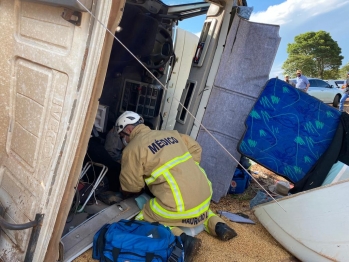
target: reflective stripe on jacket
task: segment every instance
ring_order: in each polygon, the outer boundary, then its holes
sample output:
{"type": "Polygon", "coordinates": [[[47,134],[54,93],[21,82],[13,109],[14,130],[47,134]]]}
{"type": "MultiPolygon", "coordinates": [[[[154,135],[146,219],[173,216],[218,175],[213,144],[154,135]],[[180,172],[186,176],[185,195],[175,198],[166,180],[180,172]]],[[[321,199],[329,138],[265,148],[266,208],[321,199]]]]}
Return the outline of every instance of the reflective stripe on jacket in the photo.
{"type": "Polygon", "coordinates": [[[185,219],[199,216],[208,211],[212,194],[212,189],[211,184],[204,171],[199,165],[201,158],[201,147],[195,140],[188,136],[180,134],[176,131],[163,131],[151,130],[144,125],[138,125],[132,132],[130,137],[131,141],[128,146],[124,149],[122,160],[122,167],[120,178],[122,189],[129,192],[138,192],[144,187],[146,183],[155,198],[150,201],[149,205],[145,205],[153,212],[162,217],[170,219],[185,219]]]}

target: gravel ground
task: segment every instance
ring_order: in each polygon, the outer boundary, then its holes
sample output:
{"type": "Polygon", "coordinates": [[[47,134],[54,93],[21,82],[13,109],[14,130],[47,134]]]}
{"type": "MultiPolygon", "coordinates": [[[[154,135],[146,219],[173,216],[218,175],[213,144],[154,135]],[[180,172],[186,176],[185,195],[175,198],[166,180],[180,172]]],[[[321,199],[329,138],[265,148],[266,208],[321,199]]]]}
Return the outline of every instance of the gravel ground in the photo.
{"type": "MultiPolygon", "coordinates": [[[[214,211],[222,210],[234,213],[243,213],[249,216],[250,219],[257,223],[255,225],[243,224],[231,222],[223,218],[237,233],[237,237],[227,242],[222,242],[215,238],[210,236],[205,231],[198,236],[203,242],[203,247],[195,260],[209,262],[213,261],[246,262],[263,261],[268,262],[272,261],[279,262],[294,262],[298,261],[276,241],[260,223],[249,208],[249,201],[255,196],[259,186],[252,180],[250,186],[243,194],[235,195],[228,195],[217,204],[212,203],[211,208],[214,211]]],[[[278,180],[285,180],[277,176],[273,173],[259,165],[255,164],[251,168],[252,171],[258,172],[258,175],[252,174],[264,187],[274,184],[278,180]]]]}
{"type": "MultiPolygon", "coordinates": [[[[222,199],[218,204],[212,202],[211,209],[215,212],[220,210],[237,213],[240,212],[249,216],[257,225],[243,224],[231,222],[223,217],[227,224],[237,232],[238,236],[227,242],[223,242],[211,236],[205,232],[200,233],[197,237],[202,240],[202,246],[200,251],[195,260],[202,262],[224,261],[231,262],[264,262],[297,262],[299,261],[283,248],[264,228],[258,221],[249,208],[249,202],[255,195],[259,188],[257,184],[252,180],[251,184],[243,194],[235,195],[228,195],[222,199]]],[[[283,180],[283,178],[277,176],[273,173],[259,165],[255,164],[251,167],[251,170],[259,173],[252,175],[264,186],[274,184],[276,180],[283,180]]],[[[90,249],[73,261],[77,262],[92,262],[92,250],[90,249]]]]}

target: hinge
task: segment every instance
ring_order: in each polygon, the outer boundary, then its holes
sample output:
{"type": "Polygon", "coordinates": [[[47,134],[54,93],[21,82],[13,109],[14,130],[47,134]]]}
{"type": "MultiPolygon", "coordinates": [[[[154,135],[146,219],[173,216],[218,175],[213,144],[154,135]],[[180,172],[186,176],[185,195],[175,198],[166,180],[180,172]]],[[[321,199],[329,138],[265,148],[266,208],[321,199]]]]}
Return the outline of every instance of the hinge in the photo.
{"type": "Polygon", "coordinates": [[[80,26],[81,24],[82,17],[82,13],[78,11],[76,11],[66,8],[64,8],[64,10],[61,16],[62,16],[63,19],[73,24],[73,25],[80,26]]]}
{"type": "Polygon", "coordinates": [[[59,244],[59,256],[57,261],[59,262],[63,262],[64,260],[64,242],[63,244],[62,239],[59,244]]]}

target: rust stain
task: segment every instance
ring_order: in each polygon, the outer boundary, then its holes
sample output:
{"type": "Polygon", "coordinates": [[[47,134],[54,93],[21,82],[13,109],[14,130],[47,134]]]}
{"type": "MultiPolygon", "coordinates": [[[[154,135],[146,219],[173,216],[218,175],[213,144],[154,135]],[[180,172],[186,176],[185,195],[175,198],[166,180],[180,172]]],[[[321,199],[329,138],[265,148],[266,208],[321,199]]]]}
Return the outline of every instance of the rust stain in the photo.
{"type": "MultiPolygon", "coordinates": [[[[4,231],[1,232],[6,234],[6,235],[11,241],[13,243],[12,248],[8,249],[2,249],[0,260],[1,262],[4,261],[4,262],[11,261],[18,261],[19,256],[23,255],[24,253],[21,249],[18,244],[13,242],[12,238],[4,231]]],[[[15,238],[19,238],[17,237],[15,236],[15,238]]]]}
{"type": "Polygon", "coordinates": [[[14,237],[17,245],[19,245],[17,244],[21,242],[20,241],[19,232],[15,231],[14,232],[14,237]]]}
{"type": "MultiPolygon", "coordinates": [[[[23,250],[19,247],[18,243],[14,242],[12,238],[6,231],[2,230],[2,234],[3,232],[13,244],[13,246],[16,250],[16,252],[20,252],[23,253],[23,250]]],[[[16,237],[16,233],[19,233],[17,232],[16,231],[15,236],[16,241],[17,241],[16,237]]],[[[18,239],[18,236],[17,237],[18,239]]]]}

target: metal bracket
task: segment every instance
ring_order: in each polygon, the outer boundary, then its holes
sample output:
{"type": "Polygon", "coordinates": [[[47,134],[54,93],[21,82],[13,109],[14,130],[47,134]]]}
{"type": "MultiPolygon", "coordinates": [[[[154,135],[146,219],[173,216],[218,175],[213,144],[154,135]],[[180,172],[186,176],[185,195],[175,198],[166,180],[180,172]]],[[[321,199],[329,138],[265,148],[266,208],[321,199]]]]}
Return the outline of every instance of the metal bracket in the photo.
{"type": "Polygon", "coordinates": [[[82,17],[82,13],[78,11],[76,11],[66,8],[64,8],[64,10],[61,16],[62,16],[63,19],[73,24],[73,25],[80,26],[81,24],[82,17]]]}
{"type": "Polygon", "coordinates": [[[40,220],[37,216],[42,214],[37,214],[35,219],[36,220],[27,223],[21,224],[13,224],[9,223],[3,218],[5,214],[5,210],[1,205],[0,207],[0,226],[2,229],[15,230],[24,230],[39,225],[40,220]]]}
{"type": "Polygon", "coordinates": [[[45,5],[62,7],[71,9],[77,11],[86,12],[85,6],[88,10],[91,10],[93,5],[93,0],[79,0],[79,2],[78,2],[75,0],[22,0],[20,1],[32,2],[45,5]]]}
{"type": "Polygon", "coordinates": [[[63,244],[62,240],[60,240],[59,247],[59,256],[57,262],[61,262],[64,261],[64,249],[65,251],[64,246],[64,242],[63,244]]]}
{"type": "Polygon", "coordinates": [[[37,223],[37,225],[33,227],[30,238],[24,262],[32,262],[33,260],[34,254],[41,229],[44,216],[44,214],[36,214],[35,220],[37,223]]]}
{"type": "Polygon", "coordinates": [[[27,223],[21,224],[13,224],[9,223],[3,218],[5,213],[5,209],[1,206],[0,207],[0,225],[1,229],[16,230],[23,230],[28,229],[32,227],[33,228],[31,234],[24,262],[29,262],[33,261],[33,258],[36,247],[40,232],[44,216],[44,214],[36,214],[35,220],[27,223]]]}

